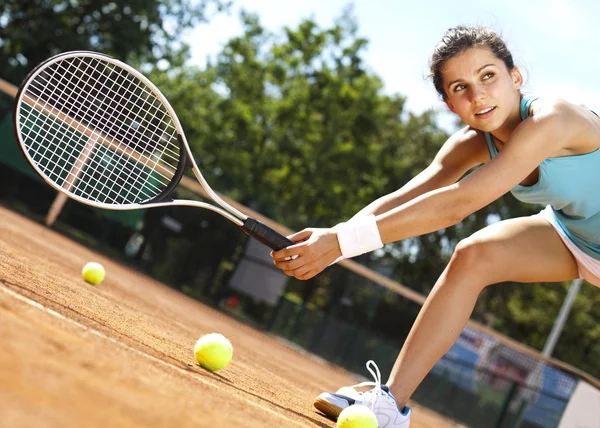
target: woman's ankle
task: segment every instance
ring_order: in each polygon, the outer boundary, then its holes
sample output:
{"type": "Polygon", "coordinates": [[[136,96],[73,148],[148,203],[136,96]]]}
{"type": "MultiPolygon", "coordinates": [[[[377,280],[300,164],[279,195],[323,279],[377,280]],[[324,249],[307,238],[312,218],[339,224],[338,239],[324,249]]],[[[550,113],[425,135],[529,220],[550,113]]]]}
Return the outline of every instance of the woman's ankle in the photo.
{"type": "Polygon", "coordinates": [[[400,410],[402,410],[406,405],[407,407],[409,397],[407,397],[405,392],[399,387],[397,387],[392,383],[389,382],[385,384],[388,386],[388,387],[392,396],[394,397],[397,403],[400,410]]]}

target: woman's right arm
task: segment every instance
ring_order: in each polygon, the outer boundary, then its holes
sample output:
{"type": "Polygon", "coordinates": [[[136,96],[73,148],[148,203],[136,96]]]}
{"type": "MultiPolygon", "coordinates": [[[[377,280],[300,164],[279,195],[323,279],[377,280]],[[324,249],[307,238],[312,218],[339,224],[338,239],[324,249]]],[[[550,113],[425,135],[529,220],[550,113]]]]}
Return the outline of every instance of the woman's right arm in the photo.
{"type": "Polygon", "coordinates": [[[472,168],[486,162],[491,158],[482,133],[466,126],[454,134],[446,141],[429,166],[399,189],[391,193],[381,197],[369,204],[356,214],[350,220],[372,214],[379,215],[403,204],[427,192],[455,183],[472,168]]]}

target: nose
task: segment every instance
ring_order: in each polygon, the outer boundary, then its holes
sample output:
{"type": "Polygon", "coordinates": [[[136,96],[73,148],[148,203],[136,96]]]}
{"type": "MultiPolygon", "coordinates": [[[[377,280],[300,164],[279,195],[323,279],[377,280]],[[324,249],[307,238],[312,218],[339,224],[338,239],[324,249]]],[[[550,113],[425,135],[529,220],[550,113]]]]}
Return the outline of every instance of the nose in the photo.
{"type": "Polygon", "coordinates": [[[472,103],[476,103],[485,98],[486,94],[484,88],[480,85],[472,85],[470,89],[470,102],[472,103]]]}

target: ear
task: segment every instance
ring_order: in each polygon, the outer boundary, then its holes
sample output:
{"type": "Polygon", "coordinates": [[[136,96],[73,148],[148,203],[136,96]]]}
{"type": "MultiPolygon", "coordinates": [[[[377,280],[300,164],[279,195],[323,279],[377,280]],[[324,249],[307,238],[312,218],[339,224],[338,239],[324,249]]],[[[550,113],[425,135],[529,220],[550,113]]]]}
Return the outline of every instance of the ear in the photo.
{"type": "Polygon", "coordinates": [[[511,72],[511,77],[512,75],[513,82],[515,89],[519,90],[523,86],[524,80],[522,75],[518,67],[516,66],[515,65],[511,72]]]}
{"type": "Polygon", "coordinates": [[[456,112],[453,105],[445,95],[443,98],[443,99],[446,104],[451,111],[456,114],[456,112]]]}

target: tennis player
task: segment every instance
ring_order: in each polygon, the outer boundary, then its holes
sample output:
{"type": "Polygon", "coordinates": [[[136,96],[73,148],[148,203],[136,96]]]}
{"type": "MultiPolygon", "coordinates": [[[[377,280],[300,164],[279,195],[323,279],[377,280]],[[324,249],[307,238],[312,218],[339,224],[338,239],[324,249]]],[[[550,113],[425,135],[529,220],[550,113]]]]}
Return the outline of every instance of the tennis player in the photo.
{"type": "Polygon", "coordinates": [[[377,414],[380,428],[408,428],[411,410],[406,405],[412,394],[427,374],[458,338],[473,310],[477,297],[487,285],[504,282],[556,282],[582,278],[600,287],[600,117],[588,109],[563,100],[526,96],[521,92],[523,77],[505,43],[499,35],[489,28],[460,26],[446,31],[430,59],[431,76],[435,87],[447,105],[466,125],[449,138],[428,167],[401,188],[372,202],[348,221],[329,229],[306,229],[289,237],[296,244],[272,253],[274,263],[288,275],[304,280],[313,277],[335,262],[378,249],[385,244],[450,227],[509,192],[521,201],[545,206],[538,215],[496,222],[460,242],[424,304],[385,384],[377,378],[369,391],[346,395],[323,393],[315,400],[315,407],[335,418],[343,408],[356,403],[368,404],[377,414]]]}

